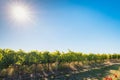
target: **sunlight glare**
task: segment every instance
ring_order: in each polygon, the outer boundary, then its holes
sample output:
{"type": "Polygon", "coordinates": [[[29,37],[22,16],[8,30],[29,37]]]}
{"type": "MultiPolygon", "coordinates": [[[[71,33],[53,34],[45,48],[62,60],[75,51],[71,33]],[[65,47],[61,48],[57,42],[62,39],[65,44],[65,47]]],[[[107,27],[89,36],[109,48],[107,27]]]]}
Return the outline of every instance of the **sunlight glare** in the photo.
{"type": "Polygon", "coordinates": [[[30,14],[28,9],[27,8],[27,7],[20,5],[14,5],[16,6],[12,6],[11,9],[11,16],[14,20],[22,22],[26,21],[30,18],[30,14]]]}

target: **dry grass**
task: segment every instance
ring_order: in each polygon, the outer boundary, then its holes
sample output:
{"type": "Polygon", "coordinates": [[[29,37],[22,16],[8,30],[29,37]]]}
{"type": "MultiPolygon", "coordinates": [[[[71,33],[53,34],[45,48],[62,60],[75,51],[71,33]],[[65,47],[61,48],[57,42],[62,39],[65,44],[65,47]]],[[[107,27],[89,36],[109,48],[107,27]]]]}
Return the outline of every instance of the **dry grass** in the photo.
{"type": "Polygon", "coordinates": [[[105,80],[107,79],[105,78],[111,78],[113,80],[120,80],[120,69],[116,70],[109,70],[109,75],[107,75],[102,79],[105,80]]]}
{"type": "Polygon", "coordinates": [[[24,73],[34,73],[35,70],[38,71],[36,72],[41,74],[39,75],[50,75],[48,74],[50,73],[48,72],[56,74],[60,72],[66,73],[65,72],[74,72],[71,74],[72,73],[68,74],[69,73],[65,74],[62,74],[63,77],[61,77],[60,75],[59,80],[63,80],[67,79],[68,80],[73,80],[71,79],[76,80],[105,80],[106,77],[111,78],[113,79],[111,80],[120,80],[119,77],[120,79],[120,63],[118,64],[113,64],[108,61],[109,62],[107,62],[104,64],[108,66],[101,65],[97,66],[97,68],[92,65],[83,65],[82,63],[74,62],[69,64],[67,63],[62,63],[62,66],[61,67],[65,69],[59,69],[56,73],[56,65],[55,63],[51,64],[50,63],[49,72],[48,71],[45,71],[48,69],[44,68],[48,66],[47,64],[43,65],[44,64],[37,64],[37,66],[34,64],[30,66],[24,65],[21,67],[21,70],[16,69],[14,66],[10,66],[9,68],[5,69],[2,70],[0,74],[1,75],[6,75],[13,76],[16,72],[17,70],[17,72],[20,71],[24,73]],[[117,78],[116,76],[117,74],[117,78]]]}

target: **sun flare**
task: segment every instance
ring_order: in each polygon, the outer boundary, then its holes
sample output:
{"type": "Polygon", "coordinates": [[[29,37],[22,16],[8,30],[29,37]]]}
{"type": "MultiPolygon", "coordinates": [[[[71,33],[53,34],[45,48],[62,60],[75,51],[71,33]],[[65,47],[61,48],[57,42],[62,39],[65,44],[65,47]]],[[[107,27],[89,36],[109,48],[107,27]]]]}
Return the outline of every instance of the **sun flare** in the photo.
{"type": "Polygon", "coordinates": [[[16,6],[12,6],[11,9],[11,17],[15,20],[20,22],[27,21],[30,17],[30,13],[28,9],[27,8],[27,7],[20,5],[14,5],[16,6]]]}
{"type": "Polygon", "coordinates": [[[20,6],[15,6],[17,7],[14,7],[12,12],[14,17],[17,19],[22,20],[26,19],[28,14],[26,10],[24,10],[26,9],[20,6]]]}

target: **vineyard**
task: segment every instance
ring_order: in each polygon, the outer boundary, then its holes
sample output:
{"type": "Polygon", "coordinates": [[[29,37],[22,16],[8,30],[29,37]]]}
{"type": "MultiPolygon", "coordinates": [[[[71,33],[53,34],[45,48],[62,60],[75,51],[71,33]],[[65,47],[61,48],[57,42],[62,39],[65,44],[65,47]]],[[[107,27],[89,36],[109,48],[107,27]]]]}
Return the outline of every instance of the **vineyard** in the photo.
{"type": "Polygon", "coordinates": [[[36,50],[37,51],[34,51],[26,52],[22,50],[16,51],[9,49],[0,49],[0,79],[2,80],[3,78],[6,80],[11,80],[11,79],[8,78],[13,78],[12,80],[26,80],[30,79],[35,80],[35,79],[40,80],[46,77],[48,78],[48,77],[52,80],[53,80],[54,77],[61,74],[65,74],[67,76],[66,74],[75,72],[79,72],[83,70],[83,66],[88,66],[88,70],[91,66],[93,68],[101,66],[103,66],[105,62],[114,61],[116,62],[119,61],[120,57],[120,54],[95,54],[91,53],[87,54],[79,52],[74,52],[70,50],[67,51],[69,52],[63,52],[57,51],[53,52],[45,51],[41,52],[36,50]],[[29,78],[24,79],[24,76],[29,78]],[[6,77],[7,79],[5,79],[6,77]]]}

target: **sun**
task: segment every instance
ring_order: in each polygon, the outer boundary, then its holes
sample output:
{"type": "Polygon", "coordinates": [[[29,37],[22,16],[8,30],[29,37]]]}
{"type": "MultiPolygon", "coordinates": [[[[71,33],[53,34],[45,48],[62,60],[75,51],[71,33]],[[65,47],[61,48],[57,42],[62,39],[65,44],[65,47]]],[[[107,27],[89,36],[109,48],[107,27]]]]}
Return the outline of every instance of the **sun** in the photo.
{"type": "Polygon", "coordinates": [[[29,20],[30,18],[30,13],[27,7],[22,5],[15,5],[11,7],[11,11],[9,12],[11,12],[11,16],[15,21],[24,22],[29,20]]]}
{"type": "Polygon", "coordinates": [[[13,6],[12,13],[13,17],[19,20],[26,20],[26,19],[28,16],[28,12],[24,7],[20,6],[15,6],[14,8],[13,6]]]}

